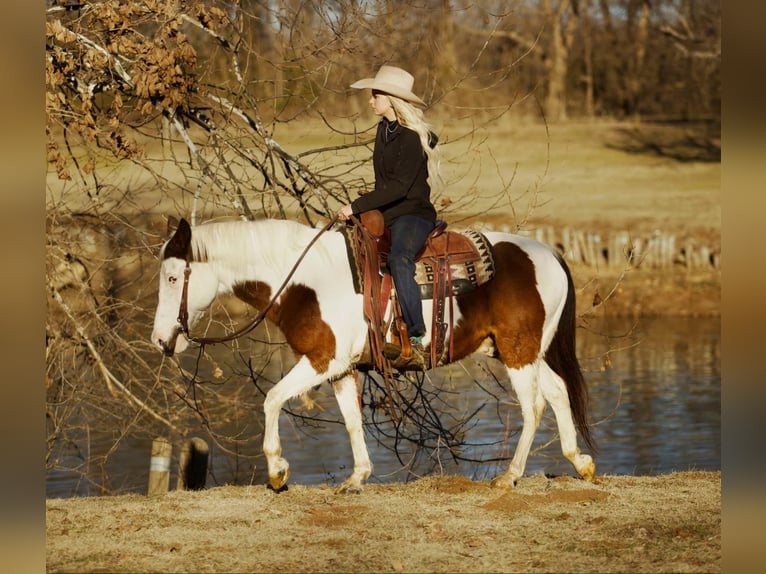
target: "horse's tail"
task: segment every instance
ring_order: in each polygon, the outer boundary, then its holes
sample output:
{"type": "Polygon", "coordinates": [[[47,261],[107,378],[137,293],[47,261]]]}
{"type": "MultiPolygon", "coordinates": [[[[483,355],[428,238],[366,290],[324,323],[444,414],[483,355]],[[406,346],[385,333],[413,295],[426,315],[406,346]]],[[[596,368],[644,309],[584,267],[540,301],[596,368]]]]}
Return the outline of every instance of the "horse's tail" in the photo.
{"type": "Polygon", "coordinates": [[[567,279],[567,291],[565,305],[552,341],[545,354],[545,360],[549,365],[564,381],[568,392],[570,404],[574,420],[582,438],[594,455],[598,451],[590,431],[590,425],[588,419],[588,392],[585,380],[576,355],[576,306],[574,285],[570,271],[566,263],[557,251],[557,259],[565,272],[567,279]]]}

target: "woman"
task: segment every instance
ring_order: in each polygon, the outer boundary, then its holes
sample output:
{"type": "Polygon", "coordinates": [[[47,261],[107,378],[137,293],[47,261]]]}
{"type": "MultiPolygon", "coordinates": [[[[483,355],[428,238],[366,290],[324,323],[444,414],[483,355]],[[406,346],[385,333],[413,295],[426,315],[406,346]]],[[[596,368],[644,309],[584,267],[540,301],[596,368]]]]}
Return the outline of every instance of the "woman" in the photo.
{"type": "Polygon", "coordinates": [[[413,104],[424,106],[424,102],[412,92],[414,77],[404,70],[393,66],[382,66],[374,78],[366,78],[352,84],[351,88],[362,89],[370,88],[372,93],[369,103],[374,113],[381,118],[377,130],[373,154],[373,162],[375,181],[374,190],[340,209],[339,216],[343,220],[366,211],[377,209],[381,211],[386,225],[391,230],[391,249],[388,259],[388,266],[394,282],[411,345],[422,352],[422,339],[426,331],[419,288],[414,279],[416,254],[421,250],[429,233],[433,230],[436,218],[436,211],[430,199],[431,185],[441,185],[437,138],[423,118],[423,112],[413,104]]]}

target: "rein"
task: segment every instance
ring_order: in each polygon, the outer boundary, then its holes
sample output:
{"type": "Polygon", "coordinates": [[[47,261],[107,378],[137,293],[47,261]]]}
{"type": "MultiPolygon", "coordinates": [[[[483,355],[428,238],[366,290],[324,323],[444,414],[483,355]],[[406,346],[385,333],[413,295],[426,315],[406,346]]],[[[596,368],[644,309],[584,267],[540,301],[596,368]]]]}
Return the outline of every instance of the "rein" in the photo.
{"type": "Polygon", "coordinates": [[[279,288],[271,299],[257,315],[254,319],[233,333],[219,337],[195,337],[190,335],[188,324],[188,285],[191,272],[190,261],[187,257],[184,273],[184,281],[179,311],[177,320],[181,327],[181,331],[189,341],[201,344],[213,344],[231,341],[240,337],[252,331],[263,321],[268,313],[284,290],[310,248],[315,244],[319,237],[331,228],[337,222],[337,214],[316,234],[303,251],[279,288]]]}

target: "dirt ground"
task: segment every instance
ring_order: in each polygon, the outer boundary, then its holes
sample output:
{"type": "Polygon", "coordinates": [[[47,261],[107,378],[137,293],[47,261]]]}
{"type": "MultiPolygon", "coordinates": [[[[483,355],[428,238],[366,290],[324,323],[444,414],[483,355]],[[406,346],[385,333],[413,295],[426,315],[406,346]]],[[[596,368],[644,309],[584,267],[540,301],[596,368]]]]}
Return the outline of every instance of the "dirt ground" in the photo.
{"type": "MultiPolygon", "coordinates": [[[[278,495],[262,486],[216,488],[199,492],[174,491],[156,499],[137,495],[46,500],[46,564],[49,572],[721,572],[721,474],[716,472],[688,472],[657,476],[602,476],[594,484],[570,477],[528,476],[511,492],[460,477],[430,477],[406,484],[368,485],[361,495],[336,495],[329,487],[293,485],[278,495]]],[[[604,225],[637,229],[654,226],[720,239],[720,162],[675,161],[668,157],[647,157],[616,148],[615,137],[637,141],[629,126],[593,132],[592,126],[553,129],[546,202],[541,211],[545,222],[558,225],[604,225]]],[[[634,271],[623,277],[574,268],[580,314],[615,289],[604,308],[619,315],[719,315],[720,271],[690,272],[680,269],[658,272],[634,271]]],[[[519,143],[512,154],[523,168],[539,153],[520,130],[503,136],[505,141],[519,143]]],[[[678,130],[669,139],[684,139],[678,130]]]]}
{"type": "Polygon", "coordinates": [[[609,572],[721,572],[721,475],[717,472],[685,472],[653,477],[603,476],[594,484],[567,476],[552,478],[537,475],[523,479],[512,492],[494,489],[487,483],[454,476],[430,477],[406,484],[368,485],[360,495],[337,495],[327,487],[292,486],[278,495],[262,486],[217,488],[198,492],[174,491],[158,499],[136,495],[47,501],[47,564],[49,572],[609,572]]]}

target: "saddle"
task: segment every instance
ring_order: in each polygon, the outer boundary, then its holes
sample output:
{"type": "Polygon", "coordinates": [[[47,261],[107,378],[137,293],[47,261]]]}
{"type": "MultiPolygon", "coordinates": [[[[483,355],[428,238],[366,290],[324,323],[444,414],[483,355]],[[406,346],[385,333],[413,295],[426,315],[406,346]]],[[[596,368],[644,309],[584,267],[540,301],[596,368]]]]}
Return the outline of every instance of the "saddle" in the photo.
{"type": "MultiPolygon", "coordinates": [[[[433,314],[431,330],[430,364],[422,367],[432,367],[452,361],[453,297],[469,291],[490,280],[494,275],[494,259],[491,244],[482,234],[474,231],[448,231],[446,222],[438,221],[416,258],[416,279],[423,299],[433,299],[433,314]],[[447,299],[450,306],[450,324],[444,322],[447,299]],[[445,340],[449,332],[450,347],[445,350],[445,340]]],[[[413,354],[398,301],[392,296],[393,282],[387,267],[387,261],[391,246],[389,229],[385,227],[382,212],[374,210],[362,214],[353,228],[357,277],[357,292],[363,293],[365,315],[369,323],[372,357],[378,369],[385,369],[385,334],[389,327],[384,321],[389,300],[393,300],[393,316],[390,326],[392,343],[401,348],[401,354],[394,365],[399,368],[406,367],[413,354]]]]}

